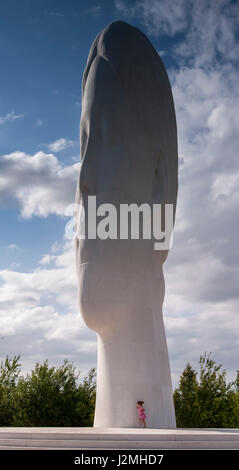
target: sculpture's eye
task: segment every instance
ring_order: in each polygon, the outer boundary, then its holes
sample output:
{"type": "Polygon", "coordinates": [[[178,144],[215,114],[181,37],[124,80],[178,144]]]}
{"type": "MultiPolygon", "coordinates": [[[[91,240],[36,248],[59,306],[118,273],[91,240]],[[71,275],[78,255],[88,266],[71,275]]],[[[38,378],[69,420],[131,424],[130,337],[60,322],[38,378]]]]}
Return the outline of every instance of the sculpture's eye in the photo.
{"type": "Polygon", "coordinates": [[[161,158],[161,154],[162,153],[158,154],[155,162],[155,167],[154,174],[156,177],[160,176],[160,172],[161,158]]]}
{"type": "Polygon", "coordinates": [[[117,144],[117,142],[119,138],[119,129],[117,121],[117,114],[118,113],[110,111],[112,112],[107,111],[109,112],[102,115],[101,122],[101,131],[103,143],[108,147],[112,147],[117,144]]]}

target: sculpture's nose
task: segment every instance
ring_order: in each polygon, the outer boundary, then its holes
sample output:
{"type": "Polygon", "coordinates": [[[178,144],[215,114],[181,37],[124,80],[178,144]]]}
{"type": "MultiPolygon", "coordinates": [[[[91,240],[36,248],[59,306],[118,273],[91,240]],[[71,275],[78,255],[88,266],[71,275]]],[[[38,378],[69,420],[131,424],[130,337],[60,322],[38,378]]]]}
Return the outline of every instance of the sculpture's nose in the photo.
{"type": "Polygon", "coordinates": [[[95,169],[93,168],[93,164],[88,161],[86,163],[86,159],[84,159],[82,163],[80,172],[79,177],[79,185],[80,193],[83,195],[91,194],[95,194],[96,190],[96,186],[95,169]]]}

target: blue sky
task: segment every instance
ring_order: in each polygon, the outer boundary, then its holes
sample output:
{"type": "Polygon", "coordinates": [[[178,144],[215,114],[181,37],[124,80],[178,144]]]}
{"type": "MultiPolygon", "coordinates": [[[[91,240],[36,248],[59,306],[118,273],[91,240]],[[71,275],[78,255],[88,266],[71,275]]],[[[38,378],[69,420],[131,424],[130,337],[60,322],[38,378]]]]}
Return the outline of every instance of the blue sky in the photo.
{"type": "Polygon", "coordinates": [[[174,387],[187,361],[191,361],[196,369],[200,353],[212,351],[215,359],[229,370],[229,376],[233,378],[238,367],[239,339],[238,297],[238,260],[239,254],[237,236],[239,167],[238,162],[238,114],[239,110],[238,87],[238,3],[227,0],[179,0],[171,2],[165,0],[67,1],[9,1],[0,6],[0,49],[2,66],[0,80],[0,210],[1,220],[0,243],[1,262],[0,269],[0,313],[1,357],[20,353],[24,371],[29,371],[35,362],[49,358],[50,363],[58,365],[66,356],[84,372],[96,365],[96,337],[82,322],[77,304],[76,277],[72,244],[63,236],[67,219],[64,208],[74,201],[76,179],[80,169],[79,142],[79,125],[81,110],[81,80],[90,47],[96,35],[108,24],[118,19],[127,21],[145,32],[161,56],[170,77],[175,103],[178,127],[180,164],[178,207],[173,248],[165,265],[166,293],[164,312],[174,387]]]}

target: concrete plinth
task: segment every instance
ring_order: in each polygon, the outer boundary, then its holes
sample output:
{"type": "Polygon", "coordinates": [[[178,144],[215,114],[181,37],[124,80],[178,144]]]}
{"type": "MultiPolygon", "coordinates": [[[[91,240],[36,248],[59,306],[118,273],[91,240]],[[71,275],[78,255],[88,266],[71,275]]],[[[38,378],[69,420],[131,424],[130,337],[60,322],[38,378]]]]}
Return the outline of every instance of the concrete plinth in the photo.
{"type": "Polygon", "coordinates": [[[158,449],[162,450],[173,449],[239,449],[239,429],[173,429],[113,428],[40,428],[8,428],[0,428],[0,449],[7,449],[11,450],[36,449],[42,450],[47,449],[77,450],[102,449],[158,449]]]}

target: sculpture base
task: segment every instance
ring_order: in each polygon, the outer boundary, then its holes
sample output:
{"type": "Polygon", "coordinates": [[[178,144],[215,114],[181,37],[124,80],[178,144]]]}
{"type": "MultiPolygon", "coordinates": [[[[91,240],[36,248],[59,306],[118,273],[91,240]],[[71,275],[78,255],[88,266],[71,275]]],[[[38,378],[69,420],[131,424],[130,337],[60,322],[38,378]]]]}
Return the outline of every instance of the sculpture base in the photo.
{"type": "Polygon", "coordinates": [[[82,449],[86,450],[91,449],[158,449],[162,450],[173,449],[239,449],[239,429],[160,429],[126,428],[91,428],[87,427],[75,428],[16,428],[2,427],[0,430],[0,449],[16,450],[17,449],[37,449],[41,450],[48,449],[68,449],[77,450],[82,449]]]}

